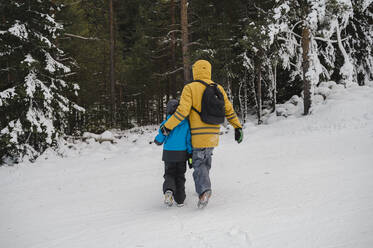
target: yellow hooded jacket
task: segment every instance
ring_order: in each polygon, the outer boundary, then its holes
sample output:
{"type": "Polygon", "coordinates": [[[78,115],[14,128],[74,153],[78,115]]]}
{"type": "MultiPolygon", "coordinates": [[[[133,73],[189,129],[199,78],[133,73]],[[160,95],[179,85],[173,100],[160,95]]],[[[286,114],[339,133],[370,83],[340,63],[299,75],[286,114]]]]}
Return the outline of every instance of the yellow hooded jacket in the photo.
{"type": "MultiPolygon", "coordinates": [[[[196,111],[192,110],[192,106],[200,112],[201,110],[202,95],[206,87],[202,84],[198,82],[193,82],[186,85],[185,86],[182,92],[179,105],[176,111],[168,120],[164,125],[167,128],[171,130],[177,126],[177,125],[189,115],[189,120],[191,129],[192,145],[195,148],[199,148],[214,147],[218,146],[219,140],[220,125],[213,125],[205,123],[202,121],[199,115],[196,111]]],[[[202,80],[209,84],[214,83],[211,79],[211,64],[205,60],[198,60],[193,66],[192,70],[193,72],[193,78],[196,80],[202,80]]],[[[224,97],[226,118],[234,128],[242,128],[237,116],[230,101],[229,101],[226,93],[222,86],[218,85],[219,90],[221,91],[224,97]]]]}

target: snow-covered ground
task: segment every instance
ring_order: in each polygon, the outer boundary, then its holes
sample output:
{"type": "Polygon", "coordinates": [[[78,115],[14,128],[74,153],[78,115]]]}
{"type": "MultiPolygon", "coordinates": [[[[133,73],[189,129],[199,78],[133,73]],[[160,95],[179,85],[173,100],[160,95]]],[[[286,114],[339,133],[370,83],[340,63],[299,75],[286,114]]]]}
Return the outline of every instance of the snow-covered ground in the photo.
{"type": "Polygon", "coordinates": [[[195,193],[191,169],[187,171],[187,194],[186,205],[182,208],[164,206],[161,188],[163,180],[163,165],[161,161],[161,148],[149,143],[155,136],[154,128],[141,134],[126,132],[126,137],[113,144],[106,142],[99,144],[91,140],[89,144],[79,143],[70,150],[64,152],[70,155],[62,159],[48,152],[35,163],[0,168],[0,248],[77,247],[163,247],[281,247],[328,247],[373,248],[373,88],[361,87],[333,92],[323,104],[316,106],[311,116],[297,118],[293,117],[267,125],[257,126],[248,123],[244,131],[245,140],[239,145],[234,142],[232,130],[222,136],[220,145],[214,152],[211,172],[213,195],[206,209],[201,210],[196,207],[197,197],[195,193]]]}

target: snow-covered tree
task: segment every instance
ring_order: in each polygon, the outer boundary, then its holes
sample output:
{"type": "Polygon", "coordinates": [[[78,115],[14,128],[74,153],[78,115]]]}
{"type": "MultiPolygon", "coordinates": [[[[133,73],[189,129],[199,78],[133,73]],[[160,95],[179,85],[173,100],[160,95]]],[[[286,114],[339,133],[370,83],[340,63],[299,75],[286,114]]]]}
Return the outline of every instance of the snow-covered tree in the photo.
{"type": "MultiPolygon", "coordinates": [[[[283,0],[278,0],[278,4],[274,10],[274,22],[270,26],[274,40],[278,41],[281,45],[280,54],[283,68],[290,71],[292,80],[297,77],[303,79],[304,87],[304,99],[305,115],[310,111],[314,88],[320,82],[320,78],[326,79],[330,79],[335,72],[339,73],[333,77],[346,86],[357,83],[356,76],[358,67],[354,60],[352,46],[353,43],[349,34],[347,28],[354,14],[352,1],[348,0],[299,0],[295,1],[283,0]],[[335,64],[337,60],[340,64],[335,64]]],[[[368,31],[370,25],[365,25],[363,33],[368,31]]]]}
{"type": "MultiPolygon", "coordinates": [[[[244,22],[244,31],[242,39],[240,41],[240,45],[243,50],[242,54],[239,56],[242,61],[243,70],[245,71],[243,79],[240,82],[240,90],[243,89],[244,103],[242,103],[241,92],[239,92],[241,110],[245,110],[247,112],[247,89],[250,88],[248,84],[251,82],[251,88],[254,90],[256,110],[258,119],[258,124],[262,123],[262,112],[264,96],[268,95],[270,97],[273,107],[275,100],[275,80],[273,70],[276,63],[276,51],[274,43],[271,39],[269,25],[272,20],[274,2],[266,0],[267,1],[253,1],[248,4],[246,16],[242,21],[244,22]],[[265,91],[261,92],[263,88],[265,91]]],[[[241,115],[246,116],[246,112],[241,115]]]]}
{"type": "Polygon", "coordinates": [[[347,32],[349,36],[348,43],[348,49],[350,53],[352,58],[352,62],[355,68],[357,77],[356,79],[359,85],[363,85],[367,84],[373,80],[373,53],[372,55],[373,47],[373,0],[353,0],[352,2],[353,14],[346,28],[346,32],[347,32]]]}
{"type": "Polygon", "coordinates": [[[54,14],[61,9],[54,1],[38,0],[25,1],[17,0],[2,0],[0,7],[0,108],[0,163],[21,161],[25,156],[32,160],[48,147],[54,144],[61,132],[66,128],[67,122],[66,116],[72,108],[82,110],[68,99],[79,89],[77,85],[65,81],[70,71],[69,67],[63,64],[65,54],[57,47],[57,38],[63,29],[62,25],[55,21],[54,14]]]}

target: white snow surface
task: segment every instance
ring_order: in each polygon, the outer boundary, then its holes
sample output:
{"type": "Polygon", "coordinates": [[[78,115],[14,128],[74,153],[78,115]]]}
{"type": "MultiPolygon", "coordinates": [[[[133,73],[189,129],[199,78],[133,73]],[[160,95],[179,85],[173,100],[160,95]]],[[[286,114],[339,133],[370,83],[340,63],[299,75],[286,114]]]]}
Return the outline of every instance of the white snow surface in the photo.
{"type": "Polygon", "coordinates": [[[245,139],[240,145],[234,142],[232,128],[221,136],[220,146],[214,150],[211,176],[213,193],[208,206],[202,210],[196,208],[197,198],[195,193],[191,169],[186,172],[186,205],[181,208],[175,206],[168,208],[163,205],[162,185],[163,179],[162,148],[149,143],[156,134],[156,126],[123,132],[117,144],[106,142],[100,144],[91,139],[88,143],[81,142],[67,146],[59,151],[64,157],[58,157],[50,149],[33,164],[25,163],[11,167],[0,167],[0,247],[56,248],[67,247],[163,247],[254,247],[258,248],[279,247],[338,247],[369,248],[373,246],[373,87],[353,87],[345,90],[333,91],[323,103],[314,107],[312,115],[298,118],[288,117],[268,125],[246,124],[244,131],[245,139]]]}

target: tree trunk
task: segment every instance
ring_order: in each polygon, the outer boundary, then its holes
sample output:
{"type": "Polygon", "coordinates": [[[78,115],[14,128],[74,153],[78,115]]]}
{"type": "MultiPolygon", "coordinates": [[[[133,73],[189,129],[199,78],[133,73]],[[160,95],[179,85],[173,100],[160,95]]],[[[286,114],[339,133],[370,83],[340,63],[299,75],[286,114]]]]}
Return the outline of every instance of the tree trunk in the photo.
{"type": "Polygon", "coordinates": [[[243,122],[246,123],[247,118],[248,114],[248,89],[247,76],[245,71],[245,77],[244,94],[244,116],[241,118],[243,118],[243,122]]]}
{"type": "MultiPolygon", "coordinates": [[[[9,69],[7,73],[7,79],[9,87],[11,84],[11,72],[10,74],[11,70],[9,69]]],[[[8,60],[7,62],[7,68],[11,67],[10,66],[10,64],[8,60]]]]}
{"type": "Polygon", "coordinates": [[[141,125],[141,118],[142,120],[141,113],[141,97],[143,96],[139,95],[136,98],[136,113],[137,125],[141,125]]]}
{"type": "Polygon", "coordinates": [[[248,100],[247,89],[247,74],[245,70],[244,75],[244,79],[240,82],[239,87],[239,92],[238,94],[240,107],[242,120],[243,120],[243,123],[246,123],[246,120],[248,115],[247,110],[248,110],[247,105],[248,100]],[[243,88],[243,92],[242,94],[242,90],[243,88]],[[243,97],[243,101],[242,99],[243,97]]]}
{"type": "MultiPolygon", "coordinates": [[[[161,90],[158,96],[158,108],[157,123],[161,123],[163,120],[163,95],[161,90]]],[[[160,86],[160,82],[159,80],[159,84],[160,86]]]]}
{"type": "MultiPolygon", "coordinates": [[[[169,95],[172,95],[172,98],[176,99],[176,93],[177,89],[176,84],[176,74],[174,73],[170,75],[168,86],[167,97],[167,103],[169,99],[169,95]]],[[[171,41],[170,45],[171,55],[171,65],[172,71],[175,70],[176,66],[176,44],[175,33],[171,31],[171,41]]],[[[176,22],[175,15],[175,4],[174,0],[171,0],[171,7],[170,11],[171,19],[171,29],[173,30],[175,27],[176,22]]]]}
{"type": "Polygon", "coordinates": [[[338,45],[339,48],[343,56],[344,60],[344,65],[341,67],[340,72],[341,75],[343,80],[343,83],[345,86],[346,87],[350,86],[354,84],[353,71],[353,66],[345,49],[342,43],[341,34],[341,32],[338,21],[337,20],[336,30],[338,45]]]}
{"type": "Polygon", "coordinates": [[[119,97],[118,102],[120,107],[122,100],[123,102],[123,85],[119,85],[119,97]]]}
{"type": "Polygon", "coordinates": [[[189,44],[188,35],[188,15],[187,11],[188,5],[188,1],[186,0],[181,0],[181,17],[182,37],[182,51],[183,61],[184,75],[184,79],[185,83],[190,81],[191,80],[190,73],[190,60],[188,52],[188,42],[189,44]]]}
{"type": "Polygon", "coordinates": [[[113,4],[113,0],[109,0],[109,16],[110,22],[109,20],[110,26],[110,80],[111,110],[111,120],[113,125],[115,122],[116,105],[115,94],[115,76],[114,51],[115,47],[114,34],[114,17],[113,4]]]}
{"type": "Polygon", "coordinates": [[[311,82],[308,75],[307,74],[309,70],[310,66],[309,56],[310,50],[310,31],[308,27],[303,27],[302,34],[302,41],[301,39],[302,44],[303,54],[302,53],[303,59],[302,63],[303,71],[303,78],[304,98],[304,115],[308,115],[309,113],[312,102],[311,97],[311,82]]]}
{"type": "MultiPolygon", "coordinates": [[[[261,82],[261,65],[262,61],[259,59],[258,58],[255,62],[256,80],[256,86],[257,92],[256,90],[257,102],[257,110],[258,124],[259,126],[262,122],[262,118],[261,120],[262,114],[262,101],[261,82]]],[[[261,57],[261,53],[259,53],[259,58],[261,57]]]]}
{"type": "Polygon", "coordinates": [[[241,115],[244,120],[244,110],[242,96],[241,94],[243,93],[241,92],[243,87],[244,82],[242,80],[239,84],[238,94],[239,106],[241,111],[241,115]]]}
{"type": "Polygon", "coordinates": [[[277,95],[277,61],[275,61],[273,67],[273,74],[272,72],[273,76],[272,95],[273,99],[272,104],[272,112],[274,112],[276,111],[277,95]]]}

